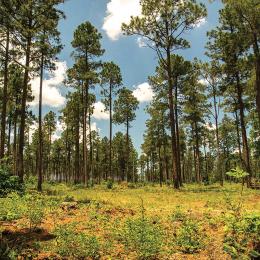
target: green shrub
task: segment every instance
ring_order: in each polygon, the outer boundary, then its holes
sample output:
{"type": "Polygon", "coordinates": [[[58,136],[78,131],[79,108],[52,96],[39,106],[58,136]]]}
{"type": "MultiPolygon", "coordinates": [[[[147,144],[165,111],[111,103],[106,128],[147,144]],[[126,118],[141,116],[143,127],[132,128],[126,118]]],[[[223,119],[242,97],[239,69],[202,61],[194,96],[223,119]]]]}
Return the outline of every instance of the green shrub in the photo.
{"type": "Polygon", "coordinates": [[[1,203],[0,212],[0,220],[5,221],[10,221],[14,220],[19,219],[23,216],[25,209],[26,206],[25,206],[23,198],[16,193],[11,193],[5,198],[0,198],[0,205],[1,203]]]}
{"type": "Polygon", "coordinates": [[[24,191],[24,185],[20,182],[18,177],[16,176],[11,175],[7,167],[5,166],[0,166],[0,197],[4,197],[8,195],[9,193],[16,192],[23,193],[24,191]]]}
{"type": "Polygon", "coordinates": [[[128,183],[127,186],[128,188],[133,189],[137,188],[136,184],[134,183],[128,183]]]}
{"type": "Polygon", "coordinates": [[[231,257],[236,259],[239,257],[242,259],[251,259],[260,257],[260,215],[239,216],[237,215],[229,215],[226,219],[226,230],[224,242],[224,251],[228,253],[231,257]]]}
{"type": "Polygon", "coordinates": [[[87,235],[84,233],[76,233],[75,231],[76,223],[59,226],[54,231],[56,238],[57,245],[56,249],[58,254],[65,257],[70,257],[74,259],[85,258],[89,257],[92,259],[100,259],[100,246],[98,241],[96,237],[87,235]]]}
{"type": "Polygon", "coordinates": [[[26,176],[25,183],[26,189],[35,189],[36,186],[37,188],[37,184],[38,180],[36,176],[28,176],[27,178],[26,176]]]}
{"type": "Polygon", "coordinates": [[[43,196],[36,194],[30,195],[32,194],[28,194],[24,196],[24,199],[26,204],[26,208],[24,214],[24,215],[27,219],[30,230],[32,230],[36,228],[37,226],[41,224],[45,214],[45,209],[46,205],[45,204],[45,200],[43,196]]]}
{"type": "Polygon", "coordinates": [[[204,245],[204,241],[203,237],[206,235],[202,233],[200,225],[194,220],[188,219],[186,219],[183,223],[181,227],[177,230],[176,236],[176,240],[175,242],[178,247],[182,252],[187,253],[194,253],[199,251],[204,245]]]}
{"type": "Polygon", "coordinates": [[[176,206],[176,208],[171,216],[171,220],[174,221],[182,221],[186,220],[187,216],[185,212],[182,210],[180,206],[176,206]]]}
{"type": "Polygon", "coordinates": [[[75,198],[71,195],[66,195],[64,199],[64,202],[74,202],[75,200],[75,198]]]}
{"type": "Polygon", "coordinates": [[[112,180],[110,178],[107,182],[106,187],[107,185],[107,189],[112,189],[114,184],[112,180]]]}
{"type": "Polygon", "coordinates": [[[127,220],[123,229],[122,232],[123,243],[127,249],[132,251],[136,251],[140,259],[150,259],[155,257],[159,255],[161,251],[163,242],[163,235],[162,230],[159,225],[153,224],[147,219],[142,217],[137,219],[131,219],[127,220]]]}

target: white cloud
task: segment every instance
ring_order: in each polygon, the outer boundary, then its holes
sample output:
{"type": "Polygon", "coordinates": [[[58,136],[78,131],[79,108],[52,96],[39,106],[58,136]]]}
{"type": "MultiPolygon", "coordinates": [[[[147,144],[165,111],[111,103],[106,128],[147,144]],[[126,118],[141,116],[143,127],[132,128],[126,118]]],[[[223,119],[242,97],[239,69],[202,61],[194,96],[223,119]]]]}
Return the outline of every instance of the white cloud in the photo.
{"type": "Polygon", "coordinates": [[[150,102],[153,98],[154,94],[151,86],[146,82],[137,86],[133,92],[133,95],[137,98],[140,103],[145,102],[150,102]]]}
{"type": "Polygon", "coordinates": [[[118,40],[121,34],[121,29],[122,23],[129,23],[131,18],[131,16],[137,16],[141,15],[141,11],[140,0],[110,0],[110,1],[107,5],[107,12],[106,10],[107,15],[104,20],[104,23],[102,28],[107,34],[110,39],[114,40],[118,40]]]}
{"type": "Polygon", "coordinates": [[[94,118],[98,120],[107,120],[109,119],[109,115],[108,111],[105,111],[105,105],[101,102],[99,101],[94,104],[94,108],[93,117],[94,118]]]}
{"type": "Polygon", "coordinates": [[[101,132],[99,131],[101,131],[100,128],[97,127],[97,123],[96,122],[92,122],[91,125],[91,131],[101,132]]]}
{"type": "Polygon", "coordinates": [[[32,139],[33,135],[38,128],[38,122],[37,121],[33,121],[33,124],[29,126],[29,138],[28,142],[31,144],[32,143],[32,139]]]}
{"type": "Polygon", "coordinates": [[[207,86],[208,84],[207,80],[203,79],[200,79],[199,82],[200,84],[205,85],[207,86]]]}
{"type": "MultiPolygon", "coordinates": [[[[61,86],[66,76],[66,72],[67,68],[66,62],[55,62],[56,68],[57,69],[52,72],[48,73],[48,79],[43,80],[43,101],[42,99],[43,105],[44,105],[52,107],[59,107],[65,104],[65,97],[62,96],[58,89],[59,86],[61,86]]],[[[38,77],[33,79],[32,79],[30,83],[32,88],[32,93],[35,98],[29,105],[34,106],[38,105],[39,100],[39,96],[40,78],[38,77]]]]}
{"type": "Polygon", "coordinates": [[[205,17],[202,18],[198,21],[196,22],[194,26],[197,28],[198,28],[204,25],[204,23],[205,25],[207,21],[205,17]]]}
{"type": "Polygon", "coordinates": [[[140,48],[147,47],[147,43],[146,45],[145,40],[143,37],[138,37],[137,39],[137,43],[140,48]]]}

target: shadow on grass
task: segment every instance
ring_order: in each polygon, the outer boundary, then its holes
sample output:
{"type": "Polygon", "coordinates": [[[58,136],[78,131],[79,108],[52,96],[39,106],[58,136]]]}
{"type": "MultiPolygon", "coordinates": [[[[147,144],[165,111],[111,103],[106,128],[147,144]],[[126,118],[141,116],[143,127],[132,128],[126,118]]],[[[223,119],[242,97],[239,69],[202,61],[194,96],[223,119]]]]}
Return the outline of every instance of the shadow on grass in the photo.
{"type": "Polygon", "coordinates": [[[25,250],[28,250],[37,251],[37,245],[36,247],[37,242],[40,242],[52,240],[56,237],[55,236],[49,233],[44,229],[39,228],[32,231],[31,231],[27,228],[23,229],[17,230],[14,231],[10,230],[4,230],[2,233],[2,237],[0,240],[0,259],[8,259],[10,258],[5,258],[4,254],[4,250],[5,251],[13,250],[19,253],[25,250]],[[3,249],[6,248],[6,250],[3,249]]]}

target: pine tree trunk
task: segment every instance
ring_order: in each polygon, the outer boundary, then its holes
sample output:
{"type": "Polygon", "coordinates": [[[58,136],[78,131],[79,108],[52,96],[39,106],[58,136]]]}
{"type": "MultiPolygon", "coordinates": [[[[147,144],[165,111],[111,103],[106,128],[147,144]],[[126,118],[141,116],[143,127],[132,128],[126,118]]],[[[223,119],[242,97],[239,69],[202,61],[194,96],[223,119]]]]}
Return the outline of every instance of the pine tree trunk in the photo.
{"type": "Polygon", "coordinates": [[[196,145],[195,148],[196,153],[197,167],[197,182],[199,182],[200,183],[202,178],[201,177],[201,173],[200,158],[199,140],[198,126],[196,121],[195,123],[195,130],[194,128],[195,132],[196,145]]]}
{"type": "Polygon", "coordinates": [[[215,125],[216,129],[215,130],[216,138],[217,156],[217,170],[220,171],[220,185],[223,186],[224,182],[224,178],[222,168],[220,166],[220,151],[219,133],[218,118],[219,114],[218,113],[216,97],[216,89],[214,85],[213,88],[213,95],[214,109],[214,113],[215,125]]]}
{"type": "Polygon", "coordinates": [[[244,112],[244,104],[242,96],[243,94],[242,88],[240,83],[240,79],[238,73],[236,73],[236,83],[237,93],[238,103],[240,115],[240,120],[242,137],[243,153],[243,159],[245,166],[246,170],[249,174],[249,180],[251,177],[250,157],[250,156],[248,143],[246,130],[246,126],[244,112]]]}
{"type": "Polygon", "coordinates": [[[5,152],[5,147],[6,127],[6,114],[7,110],[8,94],[7,96],[8,88],[8,75],[9,55],[9,48],[10,40],[9,29],[7,29],[6,38],[5,56],[4,67],[4,73],[3,92],[2,106],[1,121],[1,130],[0,149],[0,158],[1,160],[4,156],[5,152]]]}
{"type": "Polygon", "coordinates": [[[256,105],[258,114],[259,124],[260,122],[260,53],[258,43],[259,38],[258,40],[257,34],[254,33],[253,35],[254,39],[253,49],[254,51],[255,59],[255,63],[256,81],[255,83],[256,87],[256,105]]]}
{"type": "Polygon", "coordinates": [[[11,144],[10,146],[11,140],[11,134],[12,122],[12,118],[13,117],[9,116],[8,123],[8,133],[7,148],[7,155],[8,157],[10,156],[11,144]]]}
{"type": "Polygon", "coordinates": [[[181,157],[180,152],[181,154],[180,148],[180,144],[179,127],[178,110],[178,87],[177,80],[176,78],[175,93],[175,106],[176,130],[176,141],[177,151],[176,149],[177,157],[177,167],[178,177],[179,185],[182,186],[181,168],[181,157]]]}
{"type": "Polygon", "coordinates": [[[234,112],[235,115],[236,129],[237,138],[238,148],[240,161],[243,162],[243,160],[241,148],[240,132],[239,125],[240,124],[237,111],[236,109],[234,112]]]}
{"type": "Polygon", "coordinates": [[[168,84],[168,98],[170,114],[170,119],[171,139],[172,159],[172,167],[174,184],[174,188],[177,189],[179,188],[178,170],[177,153],[176,135],[175,126],[175,121],[173,92],[173,83],[171,69],[171,62],[170,51],[168,48],[167,55],[167,64],[168,84]]]}
{"type": "Polygon", "coordinates": [[[77,112],[77,121],[75,129],[75,151],[74,168],[75,168],[74,181],[75,184],[79,183],[80,179],[80,161],[79,163],[80,155],[80,121],[79,109],[79,105],[78,103],[77,112]]]}
{"type": "Polygon", "coordinates": [[[25,135],[26,105],[28,89],[29,75],[30,58],[31,52],[31,40],[30,36],[27,40],[26,54],[26,58],[24,76],[22,92],[21,116],[21,118],[19,136],[18,159],[17,162],[17,171],[20,181],[23,182],[24,172],[24,154],[23,156],[24,149],[25,135]]]}
{"type": "Polygon", "coordinates": [[[110,179],[114,179],[114,176],[112,176],[112,85],[110,82],[109,97],[109,115],[110,125],[109,142],[109,177],[110,179]]]}
{"type": "Polygon", "coordinates": [[[90,179],[92,185],[93,183],[93,152],[92,137],[91,122],[91,117],[90,110],[88,114],[89,116],[89,137],[90,153],[90,179]]]}
{"type": "Polygon", "coordinates": [[[127,128],[126,131],[127,129],[126,134],[126,177],[128,183],[129,180],[129,175],[128,177],[129,173],[129,121],[127,117],[126,128],[127,128]]]}
{"type": "Polygon", "coordinates": [[[38,184],[37,189],[40,193],[42,190],[42,182],[43,178],[42,174],[43,169],[42,165],[43,161],[43,146],[42,127],[42,99],[43,83],[43,79],[44,61],[44,56],[42,53],[41,57],[40,78],[40,82],[39,101],[39,116],[38,121],[39,127],[38,131],[39,131],[39,148],[38,152],[39,154],[38,173],[38,184]]]}

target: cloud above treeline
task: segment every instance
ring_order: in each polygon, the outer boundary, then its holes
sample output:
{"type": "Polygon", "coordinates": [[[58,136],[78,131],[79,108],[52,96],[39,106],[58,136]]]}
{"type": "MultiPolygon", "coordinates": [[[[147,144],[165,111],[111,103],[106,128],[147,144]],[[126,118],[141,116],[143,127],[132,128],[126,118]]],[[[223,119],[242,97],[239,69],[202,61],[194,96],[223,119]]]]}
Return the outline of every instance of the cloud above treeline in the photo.
{"type": "Polygon", "coordinates": [[[105,16],[104,23],[102,28],[106,33],[111,40],[118,40],[122,33],[121,28],[122,23],[129,23],[131,18],[131,16],[139,16],[141,13],[141,7],[139,1],[140,0],[111,0],[107,5],[106,18],[105,16]]]}
{"type": "MultiPolygon", "coordinates": [[[[43,97],[42,101],[43,105],[51,107],[56,108],[60,107],[64,105],[66,101],[65,97],[61,94],[59,89],[63,84],[63,82],[66,77],[67,65],[65,61],[58,61],[56,62],[55,63],[56,68],[53,72],[48,72],[47,77],[49,79],[44,79],[43,82],[43,97]]],[[[37,106],[39,102],[40,79],[40,78],[41,77],[37,77],[33,79],[32,79],[30,83],[31,84],[32,92],[34,99],[30,104],[32,106],[37,106]]]]}
{"type": "MultiPolygon", "coordinates": [[[[140,103],[143,103],[152,101],[154,94],[151,86],[146,82],[134,87],[133,94],[137,99],[140,103]]],[[[109,120],[109,113],[110,112],[106,111],[105,106],[101,101],[99,101],[94,104],[94,109],[92,117],[97,120],[109,120]]]]}
{"type": "MultiPolygon", "coordinates": [[[[140,0],[110,0],[107,4],[106,15],[104,19],[103,27],[102,28],[106,33],[109,38],[114,41],[119,39],[122,34],[121,26],[124,23],[128,24],[131,20],[131,16],[140,16],[142,11],[141,9],[140,0]]],[[[197,22],[194,26],[196,28],[200,27],[206,23],[206,20],[207,19],[203,18],[197,22]]],[[[142,38],[137,38],[137,42],[140,48],[146,46],[144,41],[142,38]]]]}
{"type": "Polygon", "coordinates": [[[140,103],[147,102],[148,102],[152,101],[154,94],[151,86],[146,82],[137,86],[133,92],[133,94],[137,99],[140,103]]]}

